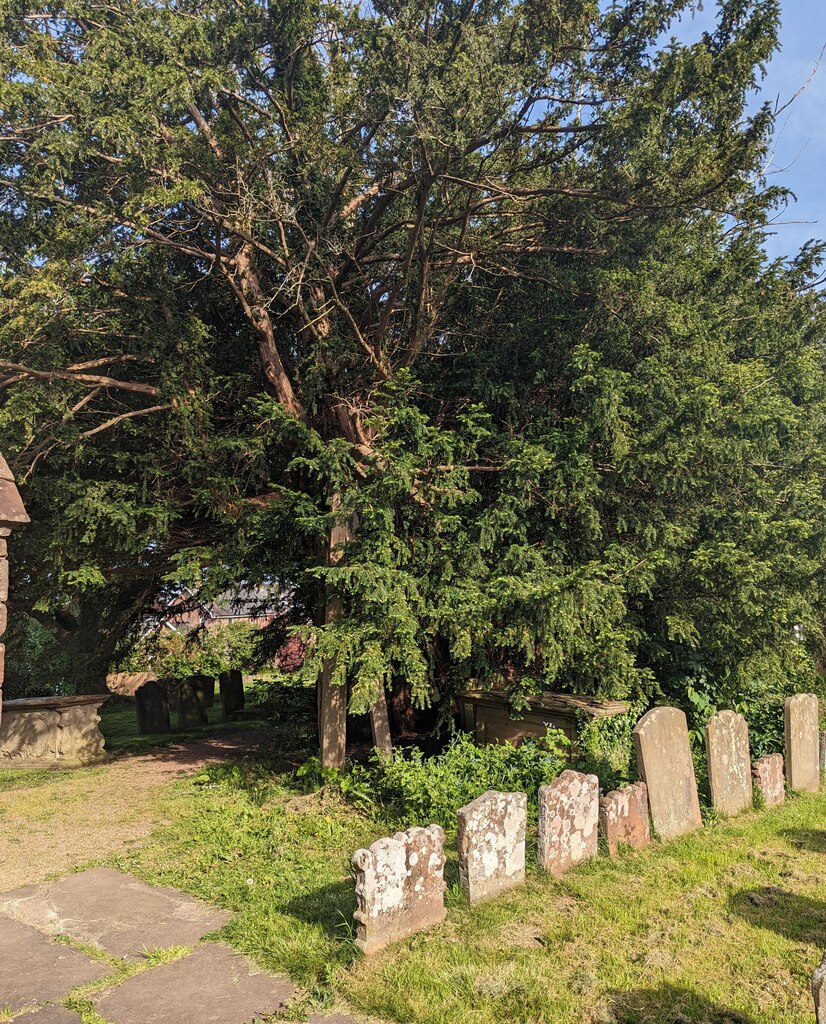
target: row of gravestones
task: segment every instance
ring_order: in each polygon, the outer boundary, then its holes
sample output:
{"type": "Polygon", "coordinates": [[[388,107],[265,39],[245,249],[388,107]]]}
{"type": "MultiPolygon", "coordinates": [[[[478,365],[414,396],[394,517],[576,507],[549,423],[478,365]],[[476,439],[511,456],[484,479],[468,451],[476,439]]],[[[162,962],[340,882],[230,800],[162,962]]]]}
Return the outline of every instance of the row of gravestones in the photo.
{"type": "MultiPolygon", "coordinates": [[[[122,674],[110,677],[115,689],[125,681],[137,686],[134,690],[138,734],[142,735],[171,732],[170,708],[176,712],[179,730],[200,729],[208,724],[208,710],[214,705],[215,691],[215,678],[204,675],[195,675],[180,681],[159,679],[150,673],[122,674]]],[[[230,670],[219,675],[219,688],[224,720],[231,720],[243,711],[245,701],[242,674],[239,670],[230,670]]]]}
{"type": "MultiPolygon", "coordinates": [[[[642,781],[599,797],[598,777],[567,770],[547,786],[540,787],[538,797],[538,864],[556,877],[597,854],[600,830],[609,856],[615,856],[621,843],[639,850],[649,844],[652,830],[661,839],[673,838],[701,827],[701,814],[686,718],[681,710],[663,706],[649,711],[636,725],[633,736],[642,781]]],[[[412,828],[357,851],[352,859],[356,870],[356,945],[366,953],[374,953],[390,943],[444,920],[444,832],[437,824],[426,828],[412,828]]],[[[489,791],[458,811],[459,882],[472,904],[524,883],[527,794],[489,791]]],[[[766,807],[785,799],[784,758],[781,754],[766,755],[751,763],[746,722],[742,715],[726,710],[711,717],[705,734],[711,804],[723,814],[734,815],[753,805],[752,786],[757,786],[766,807]]],[[[816,791],[820,785],[819,703],[814,695],[801,694],[785,701],[785,763],[790,789],[816,791]]]]}

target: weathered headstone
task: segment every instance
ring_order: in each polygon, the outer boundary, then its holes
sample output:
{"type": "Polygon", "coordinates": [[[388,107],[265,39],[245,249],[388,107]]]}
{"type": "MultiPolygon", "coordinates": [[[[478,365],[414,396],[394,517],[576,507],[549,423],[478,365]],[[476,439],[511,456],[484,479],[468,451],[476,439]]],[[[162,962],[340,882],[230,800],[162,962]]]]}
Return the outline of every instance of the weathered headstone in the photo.
{"type": "Polygon", "coordinates": [[[444,832],[437,824],[425,828],[414,828],[377,841],[368,849],[359,849],[352,858],[356,871],[356,945],[366,954],[374,953],[393,941],[406,937],[441,922],[446,914],[444,903],[444,832]]]}
{"type": "Polygon", "coordinates": [[[814,971],[812,979],[812,993],[815,1006],[816,1020],[816,1024],[826,1024],[826,953],[825,953],[818,967],[814,971]]]}
{"type": "Polygon", "coordinates": [[[233,669],[219,674],[219,688],[224,720],[232,720],[233,716],[245,707],[245,698],[242,674],[240,670],[233,669]]]}
{"type": "Polygon", "coordinates": [[[723,814],[734,816],[753,806],[751,765],[747,722],[743,716],[730,710],[724,710],[712,716],[706,725],[706,748],[711,805],[723,814]]]}
{"type": "Polygon", "coordinates": [[[144,735],[169,732],[171,728],[170,720],[169,704],[166,689],[160,683],[154,680],[148,680],[135,691],[135,701],[137,721],[137,730],[139,735],[144,735]]]}
{"type": "Polygon", "coordinates": [[[635,849],[643,849],[650,841],[650,827],[646,783],[638,782],[607,793],[599,802],[599,816],[600,828],[605,839],[610,857],[616,856],[620,844],[625,844],[635,849]]]}
{"type": "Polygon", "coordinates": [[[599,783],[597,776],[584,774],[566,769],[550,784],[539,788],[538,845],[538,862],[541,867],[559,877],[572,867],[596,855],[598,847],[598,817],[599,783]]]}
{"type": "Polygon", "coordinates": [[[816,792],[820,786],[819,717],[818,698],[812,694],[797,694],[785,700],[785,761],[786,773],[791,789],[816,792]]]}
{"type": "Polygon", "coordinates": [[[458,842],[460,883],[472,904],[524,883],[525,877],[525,838],[527,819],[527,796],[523,793],[508,793],[488,791],[458,811],[458,842]]]}
{"type": "Polygon", "coordinates": [[[685,714],[677,708],[657,707],[646,713],[635,726],[633,733],[639,769],[647,788],[652,821],[655,833],[662,839],[673,838],[701,827],[702,821],[685,714]]]}
{"type": "Polygon", "coordinates": [[[205,701],[205,692],[203,686],[198,683],[201,677],[195,676],[181,682],[177,688],[178,722],[180,730],[201,728],[209,723],[205,701]]]}
{"type": "Polygon", "coordinates": [[[784,760],[781,754],[763,755],[752,763],[752,772],[754,785],[762,795],[764,805],[767,807],[782,803],[785,799],[784,760]]]}

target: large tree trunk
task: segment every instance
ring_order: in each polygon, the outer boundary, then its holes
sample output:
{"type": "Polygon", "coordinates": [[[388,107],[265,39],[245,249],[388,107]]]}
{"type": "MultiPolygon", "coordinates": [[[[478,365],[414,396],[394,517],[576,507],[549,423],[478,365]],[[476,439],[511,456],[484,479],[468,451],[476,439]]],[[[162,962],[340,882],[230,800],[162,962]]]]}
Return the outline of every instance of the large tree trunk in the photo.
{"type": "MultiPolygon", "coordinates": [[[[346,685],[333,685],[332,680],[335,668],[335,658],[327,658],[324,662],[318,683],[318,707],[321,766],[329,768],[342,768],[346,754],[347,703],[346,685]]],[[[393,753],[386,697],[381,683],[377,681],[377,693],[370,715],[374,746],[386,757],[393,753]]],[[[355,524],[334,524],[329,534],[326,558],[329,565],[334,565],[342,558],[345,544],[354,537],[355,524]]],[[[342,598],[328,593],[326,600],[324,615],[325,625],[335,621],[345,613],[342,598]]],[[[340,507],[340,496],[334,493],[330,506],[335,513],[340,507]]]]}

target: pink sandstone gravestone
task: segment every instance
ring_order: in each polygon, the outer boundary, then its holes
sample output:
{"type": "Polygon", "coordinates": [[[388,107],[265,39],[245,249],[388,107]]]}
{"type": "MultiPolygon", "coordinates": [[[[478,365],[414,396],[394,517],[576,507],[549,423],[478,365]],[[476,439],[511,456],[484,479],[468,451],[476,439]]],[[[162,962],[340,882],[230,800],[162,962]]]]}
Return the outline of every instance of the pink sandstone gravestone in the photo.
{"type": "Polygon", "coordinates": [[[677,708],[657,707],[646,713],[635,726],[633,734],[639,769],[647,788],[652,821],[655,833],[662,839],[673,838],[702,827],[702,821],[685,714],[677,708]]]}
{"type": "Polygon", "coordinates": [[[762,795],[764,805],[768,807],[785,802],[784,758],[781,754],[763,755],[752,763],[752,773],[754,785],[762,795]]]}
{"type": "Polygon", "coordinates": [[[735,816],[753,805],[751,765],[747,722],[743,716],[730,710],[724,710],[711,717],[706,726],[706,748],[711,805],[725,815],[735,816]]]}
{"type": "Polygon", "coordinates": [[[621,843],[636,849],[643,849],[650,841],[650,831],[647,789],[644,783],[638,782],[607,793],[599,802],[599,816],[600,828],[607,845],[609,856],[616,856],[621,843]]]}
{"type": "Polygon", "coordinates": [[[786,773],[790,787],[794,790],[817,792],[820,787],[819,722],[819,706],[817,697],[812,694],[797,694],[785,700],[785,761],[786,773]]]}
{"type": "Polygon", "coordinates": [[[408,936],[441,922],[447,914],[444,905],[444,832],[437,824],[425,828],[412,828],[375,842],[367,849],[357,850],[352,859],[356,870],[356,945],[366,954],[377,952],[391,942],[408,936]]]}
{"type": "Polygon", "coordinates": [[[484,900],[523,883],[525,878],[525,838],[527,818],[527,796],[523,793],[507,793],[488,791],[458,811],[458,829],[459,875],[461,885],[471,903],[484,900]]]}
{"type": "Polygon", "coordinates": [[[559,877],[572,867],[596,855],[598,846],[598,816],[599,782],[597,776],[584,774],[566,769],[550,784],[539,788],[538,849],[538,862],[543,869],[559,877]]]}

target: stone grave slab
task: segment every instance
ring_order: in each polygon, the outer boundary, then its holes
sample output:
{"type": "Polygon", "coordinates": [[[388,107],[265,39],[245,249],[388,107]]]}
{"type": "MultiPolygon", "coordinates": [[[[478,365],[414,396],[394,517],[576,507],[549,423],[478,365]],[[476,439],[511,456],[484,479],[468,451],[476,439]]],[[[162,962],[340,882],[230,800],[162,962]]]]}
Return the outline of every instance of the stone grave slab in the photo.
{"type": "Polygon", "coordinates": [[[446,916],[444,901],[445,884],[444,877],[444,830],[434,823],[427,828],[415,827],[378,840],[367,849],[357,850],[353,856],[356,878],[355,890],[357,903],[354,919],[356,923],[356,946],[368,955],[379,951],[391,942],[407,937],[441,922],[446,916]]]}
{"type": "Polygon", "coordinates": [[[747,722],[743,716],[730,710],[723,710],[712,716],[706,725],[706,747],[710,794],[712,806],[723,814],[733,816],[752,807],[752,779],[747,722]]]}
{"type": "Polygon", "coordinates": [[[12,1024],[81,1024],[81,1017],[77,1014],[60,1005],[50,1004],[32,1013],[28,1013],[14,1019],[12,1024]]]}
{"type": "Polygon", "coordinates": [[[609,856],[613,857],[617,855],[621,843],[639,850],[647,846],[650,841],[650,830],[647,789],[644,783],[638,782],[610,792],[599,800],[599,824],[607,845],[609,856]]]}
{"type": "Polygon", "coordinates": [[[753,781],[754,785],[761,793],[766,807],[783,803],[785,799],[784,764],[783,755],[777,753],[763,756],[753,762],[752,767],[753,781]]]}
{"type": "Polygon", "coordinates": [[[458,843],[460,884],[472,903],[489,898],[523,883],[525,879],[525,838],[527,819],[527,795],[523,793],[508,793],[488,791],[458,811],[458,843]]]}
{"type": "Polygon", "coordinates": [[[172,963],[164,964],[139,974],[94,998],[95,1010],[111,1024],[245,1024],[280,1011],[294,992],[292,984],[283,976],[258,973],[245,957],[224,944],[207,942],[189,955],[172,963]]]}
{"type": "Polygon", "coordinates": [[[50,935],[65,934],[77,940],[99,946],[114,956],[139,957],[144,950],[193,945],[206,934],[222,927],[231,915],[171,889],[151,886],[128,875],[106,868],[94,868],[55,881],[27,887],[0,895],[0,912],[50,935]]]}
{"type": "Polygon", "coordinates": [[[0,1010],[10,1008],[13,1013],[49,1000],[63,998],[75,987],[98,979],[112,972],[112,968],[68,946],[54,942],[40,932],[8,918],[0,918],[0,1010]]]}
{"type": "Polygon", "coordinates": [[[784,708],[785,740],[786,755],[785,760],[786,773],[790,787],[794,790],[817,792],[820,786],[819,715],[819,706],[817,697],[812,694],[797,694],[786,699],[784,708]]]}
{"type": "Polygon", "coordinates": [[[559,877],[572,867],[596,855],[598,850],[599,781],[597,776],[566,770],[548,785],[539,787],[538,840],[538,863],[543,869],[559,877]]]}
{"type": "Polygon", "coordinates": [[[673,838],[700,828],[702,823],[699,801],[685,714],[681,710],[670,707],[656,707],[645,714],[634,727],[633,734],[639,769],[647,788],[651,816],[655,832],[662,839],[673,838]]]}

